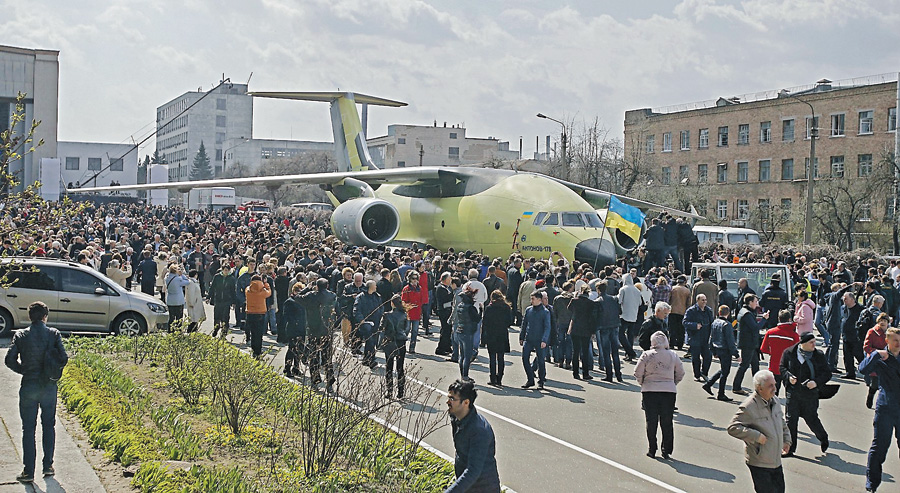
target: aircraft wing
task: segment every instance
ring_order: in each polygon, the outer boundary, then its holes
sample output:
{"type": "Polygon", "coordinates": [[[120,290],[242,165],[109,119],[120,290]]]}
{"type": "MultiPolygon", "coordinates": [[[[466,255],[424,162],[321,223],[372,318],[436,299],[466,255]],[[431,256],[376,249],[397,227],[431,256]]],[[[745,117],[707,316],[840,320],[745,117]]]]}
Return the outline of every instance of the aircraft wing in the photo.
{"type": "Polygon", "coordinates": [[[596,208],[604,208],[608,207],[609,197],[615,195],[618,199],[627,204],[638,208],[642,210],[654,210],[667,213],[673,216],[682,217],[697,220],[704,219],[704,217],[692,212],[687,212],[666,206],[625,196],[626,195],[615,194],[601,190],[561,180],[557,180],[571,189],[580,195],[590,204],[596,208]]]}
{"type": "Polygon", "coordinates": [[[69,191],[87,193],[91,192],[141,190],[168,189],[186,192],[195,188],[251,186],[261,186],[276,187],[284,185],[319,185],[338,184],[346,178],[358,179],[370,185],[385,184],[411,184],[422,181],[439,179],[439,168],[418,167],[416,168],[402,168],[345,172],[321,173],[291,175],[259,176],[236,178],[142,184],[71,189],[69,191]]]}

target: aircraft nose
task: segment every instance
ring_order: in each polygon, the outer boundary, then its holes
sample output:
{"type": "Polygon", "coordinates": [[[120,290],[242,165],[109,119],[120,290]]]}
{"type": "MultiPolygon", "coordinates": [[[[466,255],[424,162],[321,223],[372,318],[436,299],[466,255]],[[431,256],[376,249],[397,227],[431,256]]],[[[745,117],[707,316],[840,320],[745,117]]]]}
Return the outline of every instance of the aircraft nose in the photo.
{"type": "Polygon", "coordinates": [[[590,265],[595,271],[603,268],[608,265],[614,265],[616,258],[616,250],[614,245],[608,239],[598,238],[593,238],[577,243],[575,250],[575,260],[590,265]]]}

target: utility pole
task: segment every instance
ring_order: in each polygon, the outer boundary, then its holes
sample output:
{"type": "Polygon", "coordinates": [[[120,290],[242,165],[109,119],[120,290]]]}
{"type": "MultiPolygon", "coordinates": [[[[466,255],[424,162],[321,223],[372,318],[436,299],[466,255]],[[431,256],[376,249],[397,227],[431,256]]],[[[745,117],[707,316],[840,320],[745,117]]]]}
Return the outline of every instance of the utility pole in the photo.
{"type": "Polygon", "coordinates": [[[550,120],[560,124],[562,128],[561,141],[561,148],[562,179],[567,181],[569,178],[569,166],[567,152],[567,132],[566,125],[562,122],[538,112],[537,117],[550,120]]]}
{"type": "Polygon", "coordinates": [[[791,93],[785,89],[779,92],[779,96],[786,97],[791,97],[809,106],[811,112],[811,116],[809,121],[810,151],[809,162],[806,173],[807,177],[807,187],[805,227],[804,236],[804,244],[808,246],[812,244],[812,228],[814,191],[815,163],[815,144],[818,134],[818,125],[813,105],[809,102],[791,93]]]}

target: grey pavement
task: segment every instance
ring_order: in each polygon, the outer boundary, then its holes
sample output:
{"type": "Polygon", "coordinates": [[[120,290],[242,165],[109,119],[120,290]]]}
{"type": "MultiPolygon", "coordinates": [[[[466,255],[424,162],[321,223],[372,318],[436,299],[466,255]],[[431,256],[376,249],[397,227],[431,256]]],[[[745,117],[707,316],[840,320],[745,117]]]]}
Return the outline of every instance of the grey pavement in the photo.
{"type": "MultiPolygon", "coordinates": [[[[624,384],[602,382],[595,371],[593,382],[575,381],[570,371],[548,365],[547,391],[521,390],[525,377],[515,331],[510,334],[513,353],[507,355],[503,389],[487,386],[488,374],[486,350],[482,349],[470,373],[478,385],[477,408],[487,416],[497,438],[497,458],[502,483],[518,492],[575,491],[617,491],[628,492],[665,491],[707,492],[753,490],[750,475],[744,461],[743,442],[729,436],[726,430],[741,397],[729,393],[734,403],[723,403],[710,398],[691,377],[690,360],[683,361],[688,376],[678,387],[678,412],[675,417],[675,449],[671,460],[646,458],[647,444],[639,387],[631,375],[635,365],[623,362],[624,384]]],[[[831,448],[823,455],[818,442],[801,419],[797,456],[783,461],[788,491],[813,491],[817,492],[864,491],[866,456],[872,437],[873,411],[864,407],[866,389],[862,381],[832,380],[842,386],[835,399],[821,401],[820,416],[830,435],[831,448]]],[[[420,379],[442,391],[458,376],[458,366],[433,354],[438,336],[419,339],[418,354],[407,356],[407,367],[418,366],[420,379]]],[[[900,473],[897,445],[893,445],[884,466],[883,491],[900,491],[896,478],[900,473]]],[[[443,428],[425,439],[428,444],[452,457],[454,450],[449,428],[443,428]]],[[[271,364],[281,366],[285,349],[274,344],[274,337],[267,335],[264,344],[276,354],[271,364]]],[[[243,336],[233,331],[230,339],[241,342],[243,336]]],[[[743,388],[753,385],[748,371],[743,388]]],[[[737,368],[735,364],[729,377],[729,385],[737,368]]],[[[379,362],[383,364],[383,354],[379,353],[379,362]]],[[[209,321],[202,328],[209,331],[209,321]]],[[[711,372],[719,365],[714,361],[711,372]]]]}
{"type": "MultiPolygon", "coordinates": [[[[20,382],[20,376],[10,370],[4,365],[0,365],[0,418],[0,485],[0,493],[26,492],[69,493],[90,493],[106,491],[96,473],[64,426],[57,420],[56,426],[55,477],[42,478],[37,474],[33,485],[26,485],[16,482],[15,476],[22,471],[22,425],[18,410],[18,390],[20,382]]],[[[40,417],[39,417],[36,441],[37,450],[36,473],[40,472],[42,458],[40,417]]],[[[6,358],[10,338],[0,339],[0,358],[6,358]]],[[[56,413],[65,412],[60,402],[56,413]]]]}

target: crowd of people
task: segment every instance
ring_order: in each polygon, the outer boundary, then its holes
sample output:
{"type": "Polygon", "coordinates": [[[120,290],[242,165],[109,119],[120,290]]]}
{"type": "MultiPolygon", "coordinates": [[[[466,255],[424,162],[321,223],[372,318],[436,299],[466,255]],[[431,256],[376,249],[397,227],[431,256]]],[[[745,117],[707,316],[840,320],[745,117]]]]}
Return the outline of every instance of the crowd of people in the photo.
{"type": "MultiPolygon", "coordinates": [[[[895,287],[900,271],[896,261],[863,260],[853,273],[844,262],[828,258],[808,259],[795,251],[738,252],[715,249],[699,252],[689,224],[677,219],[653,219],[646,246],[617,264],[595,269],[554,252],[548,259],[516,255],[494,259],[475,252],[415,245],[408,248],[363,248],[342,244],[319,222],[290,216],[116,204],[85,208],[66,225],[27,233],[15,242],[5,239],[0,255],[31,255],[73,260],[94,268],[125,287],[160,297],[168,306],[172,328],[183,318],[189,330],[196,330],[205,318],[204,302],[213,305],[213,337],[242,329],[255,357],[262,354],[264,333],[269,332],[288,348],[283,372],[290,377],[308,373],[312,384],[331,388],[335,381],[332,359],[336,333],[364,365],[375,368],[378,351],[385,357],[386,398],[405,398],[405,359],[416,354],[419,337],[437,336],[436,353],[459,366],[457,390],[474,402],[470,369],[481,349],[488,353],[489,385],[503,388],[505,355],[511,352],[510,335],[518,329],[524,389],[543,390],[549,364],[572,371],[572,379],[623,382],[623,362],[634,362],[634,376],[641,385],[651,457],[657,454],[656,428],[662,427],[662,455],[667,459],[674,451],[673,421],[677,385],[686,373],[681,361],[689,361],[691,377],[711,396],[717,383],[717,400],[731,401],[728,390],[744,399],[728,432],[748,443],[748,465],[760,491],[779,491],[780,459],[796,452],[798,418],[803,418],[826,451],[829,437],[817,416],[819,398],[828,398],[832,376],[853,380],[861,374],[870,388],[865,406],[875,407],[876,437],[869,455],[867,489],[877,489],[891,431],[900,428],[897,348],[900,336],[893,326],[900,318],[900,292],[895,287]],[[703,269],[691,280],[691,262],[758,262],[785,265],[795,293],[786,292],[787,280],[774,275],[762,293],[756,294],[744,278],[734,287],[703,269]],[[785,420],[774,397],[785,387],[785,420]],[[765,417],[773,422],[771,431],[752,424],[765,417]],[[752,393],[743,388],[748,369],[753,377],[752,393]],[[768,370],[760,370],[760,356],[769,357],[768,370]],[[740,364],[729,383],[733,360],[740,364]],[[720,363],[711,376],[713,359],[720,363]]],[[[24,211],[8,210],[3,220],[13,225],[24,211]]]]}

